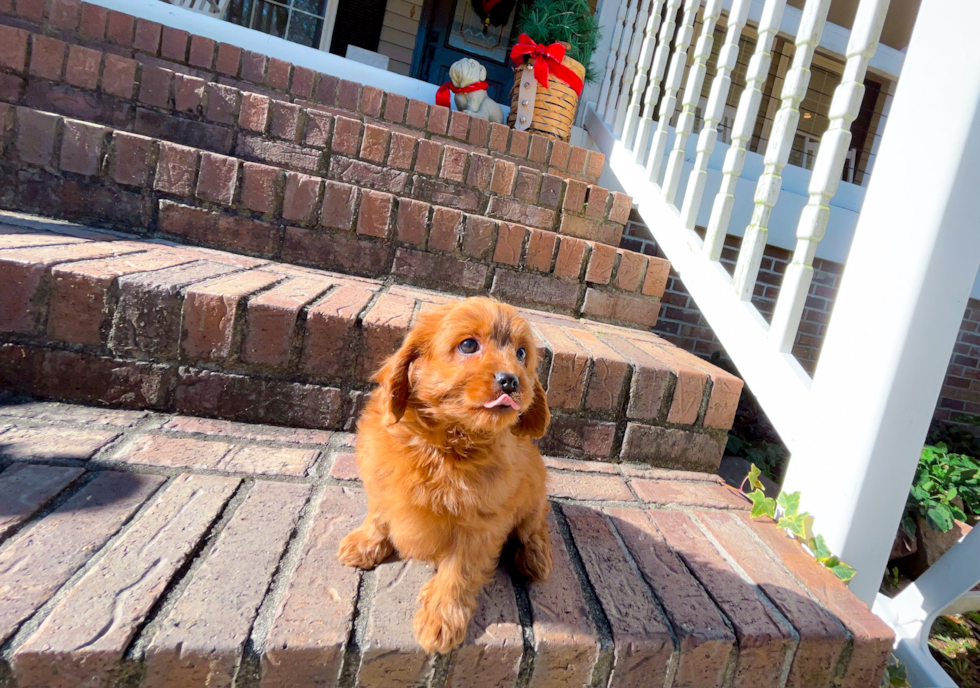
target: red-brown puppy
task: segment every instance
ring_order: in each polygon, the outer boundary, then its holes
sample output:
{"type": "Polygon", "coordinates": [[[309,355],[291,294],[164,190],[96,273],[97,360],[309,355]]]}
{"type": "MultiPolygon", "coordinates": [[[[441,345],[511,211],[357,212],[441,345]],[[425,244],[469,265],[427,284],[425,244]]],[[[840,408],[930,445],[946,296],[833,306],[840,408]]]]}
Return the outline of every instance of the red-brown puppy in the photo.
{"type": "Polygon", "coordinates": [[[420,316],[400,348],[375,375],[378,385],[359,420],[356,452],[358,468],[368,497],[369,512],[364,522],[340,543],[339,558],[345,564],[371,570],[396,550],[400,556],[432,563],[438,571],[420,592],[414,626],[416,638],[426,652],[448,652],[463,641],[481,589],[491,576],[505,542],[513,535],[517,540],[516,564],[532,580],[548,577],[552,563],[546,515],[545,465],[530,438],[542,437],[550,420],[545,392],[536,377],[537,355],[530,326],[511,307],[486,298],[473,298],[434,309],[420,316]]]}

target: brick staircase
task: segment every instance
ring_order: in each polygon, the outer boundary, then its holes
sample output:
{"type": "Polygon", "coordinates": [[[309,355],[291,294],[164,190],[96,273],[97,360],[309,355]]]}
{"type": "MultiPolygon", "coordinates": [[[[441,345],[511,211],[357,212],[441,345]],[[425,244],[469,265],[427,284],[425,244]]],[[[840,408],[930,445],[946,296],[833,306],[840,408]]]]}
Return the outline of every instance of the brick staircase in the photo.
{"type": "Polygon", "coordinates": [[[742,387],[742,381],[651,334],[670,269],[667,263],[619,247],[632,200],[598,186],[603,155],[356,84],[76,0],[0,0],[0,380],[0,564],[0,667],[0,687],[381,686],[874,686],[883,667],[891,632],[835,579],[771,526],[746,519],[747,501],[715,476],[742,387]],[[363,575],[336,562],[335,547],[366,507],[353,464],[353,425],[379,363],[394,350],[419,313],[449,300],[487,293],[518,306],[533,327],[553,419],[540,448],[549,458],[556,570],[549,582],[527,586],[502,569],[486,592],[466,643],[450,656],[424,657],[410,633],[415,596],[431,571],[398,561],[363,575]]]}

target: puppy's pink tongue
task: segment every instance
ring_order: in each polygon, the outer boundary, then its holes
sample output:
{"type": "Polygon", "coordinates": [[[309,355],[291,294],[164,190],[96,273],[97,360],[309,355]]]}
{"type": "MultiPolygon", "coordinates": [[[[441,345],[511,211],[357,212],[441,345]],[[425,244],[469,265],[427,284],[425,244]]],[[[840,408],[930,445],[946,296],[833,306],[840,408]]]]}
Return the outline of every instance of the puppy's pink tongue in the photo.
{"type": "Polygon", "coordinates": [[[494,401],[485,404],[485,408],[495,408],[504,405],[509,406],[515,410],[520,410],[520,406],[507,394],[503,394],[494,401]]]}

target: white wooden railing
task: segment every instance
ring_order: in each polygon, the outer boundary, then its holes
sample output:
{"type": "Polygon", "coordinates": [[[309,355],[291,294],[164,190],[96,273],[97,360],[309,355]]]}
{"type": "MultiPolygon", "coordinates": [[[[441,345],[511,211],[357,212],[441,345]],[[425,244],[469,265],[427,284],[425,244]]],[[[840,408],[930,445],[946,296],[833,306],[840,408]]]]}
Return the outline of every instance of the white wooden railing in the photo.
{"type": "Polygon", "coordinates": [[[980,536],[959,545],[935,567],[921,589],[893,602],[876,596],[959,326],[980,262],[980,63],[974,34],[980,23],[980,2],[973,0],[923,1],[907,54],[877,47],[889,0],[861,0],[851,31],[825,23],[831,0],[807,0],[802,12],[776,0],[607,0],[603,15],[616,18],[606,77],[586,118],[586,129],[607,156],[610,171],[634,198],[641,216],[791,451],[784,489],[802,492],[802,507],[815,515],[815,527],[841,557],[859,570],[850,588],[900,631],[898,650],[920,686],[953,686],[919,642],[935,615],[952,604],[980,606],[976,598],[961,597],[980,580],[980,536]],[[791,353],[810,285],[817,248],[827,231],[830,207],[848,163],[850,127],[860,109],[868,66],[900,76],[815,374],[811,379],[791,353]],[[837,53],[846,63],[809,176],[807,204],[795,220],[796,246],[769,323],[751,302],[770,228],[780,194],[816,49],[837,53]],[[795,46],[755,185],[742,177],[763,94],[777,32],[790,37],[795,46]],[[724,116],[742,31],[751,22],[757,34],[727,146],[718,144],[718,125],[724,116]],[[718,260],[728,234],[743,237],[732,276],[718,260]],[[727,26],[715,71],[706,69],[717,21],[727,26]],[[705,82],[710,86],[700,131],[694,131],[695,113],[705,82]],[[752,211],[744,225],[733,220],[737,203],[752,198],[752,211]],[[695,230],[700,220],[706,229],[703,240],[695,230]]]}

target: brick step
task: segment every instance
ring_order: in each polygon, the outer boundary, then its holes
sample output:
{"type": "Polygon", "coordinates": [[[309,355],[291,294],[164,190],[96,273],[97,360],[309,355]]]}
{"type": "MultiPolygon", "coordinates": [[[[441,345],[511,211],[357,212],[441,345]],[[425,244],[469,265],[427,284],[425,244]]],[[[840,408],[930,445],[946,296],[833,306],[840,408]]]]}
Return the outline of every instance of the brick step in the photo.
{"type": "MultiPolygon", "coordinates": [[[[0,382],[3,387],[52,398],[132,408],[146,408],[249,421],[328,429],[350,427],[373,372],[396,348],[418,312],[456,297],[404,286],[159,241],[134,240],[124,234],[18,219],[23,226],[3,225],[0,236],[0,278],[6,286],[0,294],[0,382]]],[[[741,390],[742,381],[648,332],[524,309],[535,330],[542,363],[539,372],[555,417],[542,446],[556,454],[640,461],[657,465],[714,471],[719,463],[741,390]]]]}
{"type": "MultiPolygon", "coordinates": [[[[38,110],[0,105],[0,133],[9,132],[6,142],[0,135],[0,174],[9,182],[0,197],[0,205],[13,209],[162,235],[235,252],[366,276],[394,275],[398,281],[468,294],[492,294],[508,302],[646,328],[655,324],[669,270],[667,261],[606,245],[410,198],[259,164],[89,124],[38,110]]],[[[478,186],[520,191],[522,185],[544,198],[548,192],[538,173],[522,168],[515,177],[511,164],[497,160],[496,167],[471,168],[468,177],[479,177],[478,186]]],[[[585,203],[586,186],[571,181],[563,199],[556,195],[550,205],[562,203],[567,212],[592,214],[597,186],[585,203]]],[[[607,212],[608,194],[603,196],[598,213],[607,212]]],[[[443,173],[452,149],[446,148],[443,173]]],[[[369,184],[358,175],[357,184],[369,184]]]]}
{"type": "Polygon", "coordinates": [[[314,174],[467,211],[618,246],[631,204],[628,197],[582,181],[567,171],[570,164],[587,168],[590,180],[600,175],[605,157],[600,153],[576,154],[585,163],[572,163],[570,146],[472,118],[468,115],[377,91],[357,100],[359,110],[351,111],[306,101],[289,102],[119,56],[113,51],[98,52],[38,33],[0,25],[0,40],[12,45],[4,63],[25,84],[0,100],[67,116],[78,120],[310,174],[314,174]]]}
{"type": "Polygon", "coordinates": [[[288,430],[142,412],[118,411],[7,398],[0,401],[0,538],[0,589],[1,681],[23,688],[177,688],[210,685],[274,688],[430,686],[789,686],[866,688],[877,686],[891,648],[892,632],[844,586],[768,520],[749,520],[747,500],[710,475],[548,459],[554,570],[547,581],[530,585],[500,568],[484,591],[464,645],[450,656],[426,656],[413,640],[412,625],[418,592],[433,571],[415,562],[388,561],[368,574],[343,566],[335,559],[339,540],[362,519],[367,503],[353,471],[351,434],[288,430]]]}

